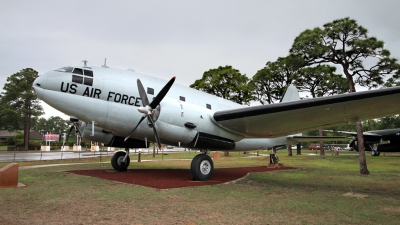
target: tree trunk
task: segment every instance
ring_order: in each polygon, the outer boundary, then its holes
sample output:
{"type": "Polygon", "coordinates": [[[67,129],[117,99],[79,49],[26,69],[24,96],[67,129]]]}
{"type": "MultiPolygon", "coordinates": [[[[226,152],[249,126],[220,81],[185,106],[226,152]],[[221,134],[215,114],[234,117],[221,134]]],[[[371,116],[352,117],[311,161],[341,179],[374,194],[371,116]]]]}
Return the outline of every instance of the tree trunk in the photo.
{"type": "MultiPolygon", "coordinates": [[[[322,141],[320,141],[320,158],[325,159],[324,144],[324,142],[322,141]]],[[[323,131],[321,130],[319,130],[319,136],[323,136],[323,131]]]]}
{"type": "Polygon", "coordinates": [[[30,115],[25,115],[24,120],[24,149],[25,151],[29,150],[29,144],[30,128],[30,115]]]}
{"type": "Polygon", "coordinates": [[[292,144],[288,145],[288,156],[292,156],[292,145],[290,145],[292,144]]]}
{"type": "Polygon", "coordinates": [[[357,138],[357,142],[359,153],[360,170],[360,174],[364,175],[368,175],[370,174],[367,168],[367,166],[365,154],[364,141],[363,134],[362,125],[360,121],[358,121],[357,123],[356,121],[357,138]]]}

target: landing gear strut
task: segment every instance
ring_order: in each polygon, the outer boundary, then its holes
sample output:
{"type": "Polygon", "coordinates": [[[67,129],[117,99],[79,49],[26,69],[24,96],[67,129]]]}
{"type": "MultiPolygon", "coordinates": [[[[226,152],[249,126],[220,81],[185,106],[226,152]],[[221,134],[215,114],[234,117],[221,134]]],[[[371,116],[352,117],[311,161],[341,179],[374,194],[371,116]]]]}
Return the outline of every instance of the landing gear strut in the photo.
{"type": "Polygon", "coordinates": [[[194,157],[191,163],[191,172],[194,180],[203,181],[205,181],[209,179],[212,174],[214,166],[213,163],[212,159],[206,154],[199,154],[194,157]]]}
{"type": "Polygon", "coordinates": [[[379,143],[377,144],[373,144],[371,147],[372,151],[371,152],[371,156],[379,156],[380,154],[379,150],[378,152],[378,147],[379,143]]]}
{"type": "Polygon", "coordinates": [[[279,159],[276,155],[276,149],[274,146],[270,155],[270,164],[278,164],[279,160],[279,159]]]}
{"type": "Polygon", "coordinates": [[[127,152],[120,151],[115,153],[111,159],[111,163],[113,168],[118,171],[127,171],[127,169],[130,163],[130,158],[128,152],[129,154],[129,149],[125,151],[127,152]]]}

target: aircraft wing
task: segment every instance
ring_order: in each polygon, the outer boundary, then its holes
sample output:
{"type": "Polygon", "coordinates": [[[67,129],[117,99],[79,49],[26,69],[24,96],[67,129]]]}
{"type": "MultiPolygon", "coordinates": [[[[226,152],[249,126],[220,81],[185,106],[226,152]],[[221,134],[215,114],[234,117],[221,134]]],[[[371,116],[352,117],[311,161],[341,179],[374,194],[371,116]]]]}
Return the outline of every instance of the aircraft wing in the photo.
{"type": "Polygon", "coordinates": [[[234,132],[244,135],[246,137],[254,137],[271,138],[300,133],[315,130],[343,125],[349,122],[355,122],[361,120],[384,117],[400,113],[400,87],[394,87],[369,91],[359,92],[318,98],[287,102],[268,105],[257,106],[228,110],[218,111],[214,113],[213,117],[216,122],[223,127],[234,132]]]}

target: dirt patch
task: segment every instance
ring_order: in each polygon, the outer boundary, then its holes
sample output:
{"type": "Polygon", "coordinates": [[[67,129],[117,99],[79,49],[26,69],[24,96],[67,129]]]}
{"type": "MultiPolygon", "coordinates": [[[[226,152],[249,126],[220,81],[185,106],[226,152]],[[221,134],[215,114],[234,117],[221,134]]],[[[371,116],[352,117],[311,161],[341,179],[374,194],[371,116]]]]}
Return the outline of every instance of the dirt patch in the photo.
{"type": "Polygon", "coordinates": [[[88,176],[119,182],[138,185],[160,189],[178,188],[194,186],[199,186],[212,185],[230,182],[239,179],[249,173],[254,172],[260,172],[281,170],[294,169],[289,167],[285,168],[269,168],[265,166],[260,167],[227,168],[214,169],[211,179],[207,181],[193,181],[190,170],[186,169],[130,169],[126,172],[118,172],[114,170],[80,170],[66,171],[69,173],[88,176]]]}

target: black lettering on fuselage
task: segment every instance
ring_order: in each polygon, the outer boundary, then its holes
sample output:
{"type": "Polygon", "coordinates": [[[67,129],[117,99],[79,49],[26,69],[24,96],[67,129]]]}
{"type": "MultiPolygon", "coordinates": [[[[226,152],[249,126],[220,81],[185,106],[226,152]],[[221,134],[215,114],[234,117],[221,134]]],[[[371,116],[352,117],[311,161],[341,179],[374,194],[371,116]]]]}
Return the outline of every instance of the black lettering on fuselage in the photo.
{"type": "Polygon", "coordinates": [[[129,103],[127,104],[131,105],[134,105],[135,97],[131,96],[129,98],[129,103]],[[132,102],[130,101],[133,100],[132,102]]]}
{"type": "Polygon", "coordinates": [[[125,104],[129,104],[127,103],[128,97],[128,96],[124,94],[123,93],[121,103],[125,104]]]}
{"type": "Polygon", "coordinates": [[[82,96],[86,96],[89,97],[89,87],[86,87],[86,88],[82,96]]]}
{"type": "MultiPolygon", "coordinates": [[[[86,87],[86,88],[82,96],[85,96],[94,98],[98,97],[96,98],[100,99],[101,90],[96,88],[94,88],[90,89],[90,87],[86,87]]],[[[72,84],[71,87],[72,89],[72,84]]]]}
{"type": "Polygon", "coordinates": [[[64,81],[63,83],[62,81],[60,90],[63,92],[68,92],[69,90],[69,93],[73,94],[77,93],[76,92],[77,85],[75,84],[71,84],[71,85],[68,83],[66,83],[66,87],[64,89],[64,81]]]}
{"type": "Polygon", "coordinates": [[[71,84],[70,87],[70,91],[68,91],[72,94],[75,94],[77,90],[76,91],[77,85],[75,84],[71,84]]]}
{"type": "Polygon", "coordinates": [[[140,99],[141,98],[136,98],[135,105],[135,106],[140,107],[141,106],[139,101],[140,99]]]}
{"type": "Polygon", "coordinates": [[[111,97],[112,99],[111,93],[114,94],[116,93],[113,92],[109,92],[107,100],[108,102],[111,97]]]}
{"type": "Polygon", "coordinates": [[[64,83],[63,81],[61,84],[61,86],[60,90],[63,92],[67,92],[69,87],[69,83],[66,84],[66,86],[65,90],[63,89],[64,83]]]}
{"type": "Polygon", "coordinates": [[[114,102],[120,102],[121,98],[121,94],[120,93],[116,93],[114,98],[114,102]]]}
{"type": "MultiPolygon", "coordinates": [[[[111,101],[128,105],[142,106],[139,104],[141,103],[140,98],[136,98],[133,96],[129,96],[125,94],[117,93],[113,92],[109,92],[108,94],[107,101],[111,101]]],[[[95,98],[97,94],[97,90],[98,92],[98,96],[101,92],[101,90],[96,89],[93,97],[95,98]]]]}
{"type": "Polygon", "coordinates": [[[99,89],[95,89],[94,95],[93,98],[96,98],[96,95],[99,100],[100,98],[101,90],[99,89]]]}

